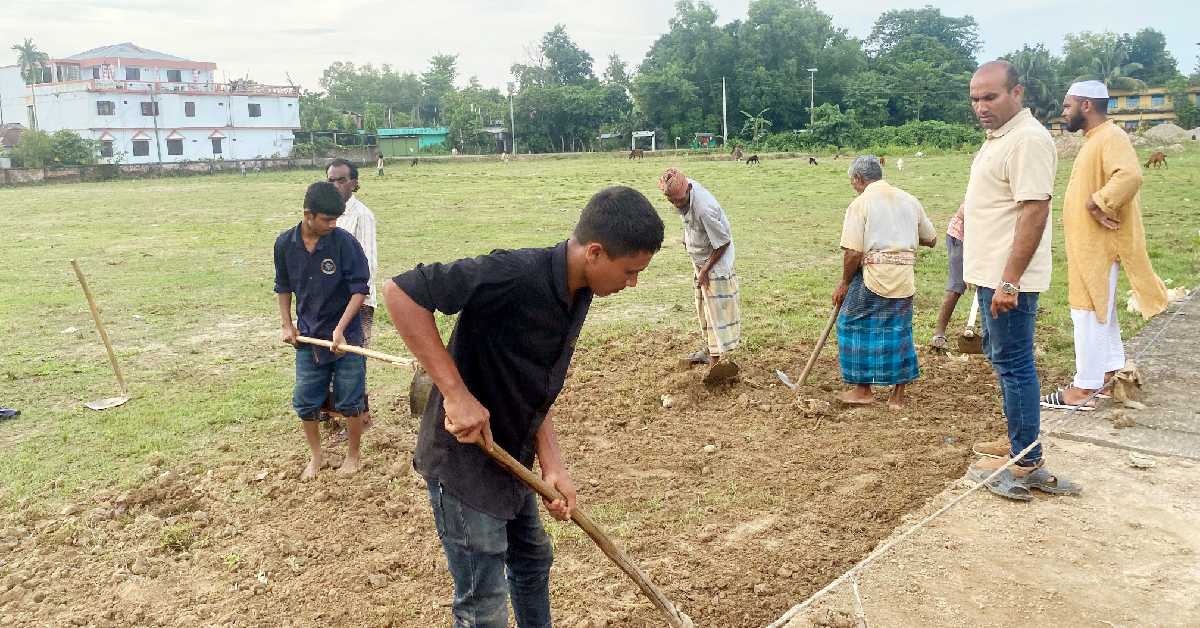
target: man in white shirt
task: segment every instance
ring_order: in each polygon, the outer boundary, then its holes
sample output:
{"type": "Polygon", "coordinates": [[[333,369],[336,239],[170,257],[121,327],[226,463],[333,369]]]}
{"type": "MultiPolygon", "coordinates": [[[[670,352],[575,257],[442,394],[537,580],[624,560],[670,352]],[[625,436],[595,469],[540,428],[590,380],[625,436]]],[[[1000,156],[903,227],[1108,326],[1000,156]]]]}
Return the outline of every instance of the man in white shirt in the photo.
{"type": "Polygon", "coordinates": [[[740,345],[741,330],[738,280],[734,268],[734,248],[729,221],[724,211],[713,195],[701,185],[674,168],[668,168],[659,181],[659,188],[679,213],[682,221],[684,246],[693,264],[695,275],[694,291],[698,317],[707,347],[688,358],[689,364],[711,364],[704,381],[710,384],[727,380],[737,375],[738,367],[727,355],[740,345]]]}
{"type": "Polygon", "coordinates": [[[372,211],[355,196],[355,192],[359,189],[358,168],[348,160],[338,158],[332,160],[327,170],[327,180],[338,188],[346,205],[346,211],[337,219],[337,227],[344,229],[352,234],[362,247],[367,258],[370,272],[369,293],[364,301],[360,314],[363,320],[364,334],[364,347],[368,346],[372,337],[373,315],[376,305],[376,278],[378,262],[376,240],[376,220],[372,211]]]}
{"type": "MultiPolygon", "coordinates": [[[[327,168],[327,180],[336,186],[345,203],[345,212],[337,219],[337,227],[348,231],[360,244],[367,258],[370,277],[368,282],[369,290],[359,311],[363,334],[362,348],[368,348],[372,337],[374,312],[377,302],[376,278],[378,263],[376,240],[376,220],[372,211],[354,195],[359,190],[358,168],[347,159],[337,158],[332,160],[327,168]]],[[[364,428],[369,427],[371,423],[368,404],[368,409],[364,416],[364,428]]]]}

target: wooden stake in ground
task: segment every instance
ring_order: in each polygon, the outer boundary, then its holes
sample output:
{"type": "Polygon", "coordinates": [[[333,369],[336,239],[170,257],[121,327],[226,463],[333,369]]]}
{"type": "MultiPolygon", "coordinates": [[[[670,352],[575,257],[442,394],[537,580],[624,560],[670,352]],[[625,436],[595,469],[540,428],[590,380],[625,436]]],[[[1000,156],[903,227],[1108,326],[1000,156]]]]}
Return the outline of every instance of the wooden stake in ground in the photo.
{"type": "MultiPolygon", "coordinates": [[[[601,551],[634,581],[642,591],[663,614],[669,626],[673,628],[693,628],[693,621],[675,607],[638,566],[632,562],[588,516],[585,511],[577,507],[572,510],[571,519],[594,541],[601,551]]],[[[544,498],[551,500],[562,499],[561,494],[497,445],[489,449],[480,445],[482,450],[491,458],[544,498]]],[[[412,366],[415,361],[351,345],[341,345],[344,351],[384,361],[399,366],[412,366]]],[[[300,335],[298,341],[332,349],[332,342],[300,335]]]]}
{"type": "Polygon", "coordinates": [[[114,350],[100,316],[100,312],[84,275],[76,259],[72,259],[70,262],[84,293],[89,306],[90,312],[102,340],[105,346],[110,363],[114,371],[122,396],[104,399],[86,403],[85,405],[94,410],[102,410],[120,406],[129,400],[128,391],[114,350]]]}
{"type": "Polygon", "coordinates": [[[841,304],[834,307],[827,323],[817,343],[814,348],[811,356],[799,377],[798,385],[804,385],[810,373],[826,343],[832,329],[836,323],[840,310],[841,304]]]}

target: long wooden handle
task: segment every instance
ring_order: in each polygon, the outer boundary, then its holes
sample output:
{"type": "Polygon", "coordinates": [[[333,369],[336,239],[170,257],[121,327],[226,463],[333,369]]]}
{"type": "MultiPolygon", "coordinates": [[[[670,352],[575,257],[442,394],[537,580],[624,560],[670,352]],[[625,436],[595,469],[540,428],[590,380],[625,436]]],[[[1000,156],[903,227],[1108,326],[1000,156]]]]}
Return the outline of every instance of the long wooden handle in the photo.
{"type": "MultiPolygon", "coordinates": [[[[344,351],[387,362],[400,367],[410,367],[415,364],[415,360],[400,357],[352,345],[341,345],[339,348],[344,351]]],[[[331,341],[304,336],[298,336],[298,341],[304,343],[323,347],[329,349],[333,349],[333,344],[331,341]]]]}
{"type": "Polygon", "coordinates": [[[89,306],[90,312],[107,352],[108,357],[120,388],[122,396],[128,396],[128,391],[114,350],[101,319],[100,313],[86,279],[76,259],[71,259],[70,262],[84,293],[89,306]]]}
{"type": "MultiPolygon", "coordinates": [[[[651,582],[646,574],[622,552],[582,509],[577,506],[571,511],[571,518],[596,544],[606,556],[610,559],[636,583],[642,591],[663,614],[668,624],[674,628],[691,628],[692,624],[691,620],[677,610],[670,600],[651,582]]],[[[506,469],[544,498],[552,501],[564,498],[558,491],[516,460],[502,448],[494,443],[491,450],[481,444],[480,446],[489,457],[506,469]]]]}
{"type": "Polygon", "coordinates": [[[835,324],[841,308],[841,303],[833,308],[827,324],[816,345],[811,356],[799,377],[798,385],[804,385],[810,373],[826,343],[831,331],[835,324]]]}
{"type": "Polygon", "coordinates": [[[966,327],[969,329],[973,330],[976,324],[978,314],[980,309],[978,296],[974,291],[972,294],[972,303],[966,327]]]}

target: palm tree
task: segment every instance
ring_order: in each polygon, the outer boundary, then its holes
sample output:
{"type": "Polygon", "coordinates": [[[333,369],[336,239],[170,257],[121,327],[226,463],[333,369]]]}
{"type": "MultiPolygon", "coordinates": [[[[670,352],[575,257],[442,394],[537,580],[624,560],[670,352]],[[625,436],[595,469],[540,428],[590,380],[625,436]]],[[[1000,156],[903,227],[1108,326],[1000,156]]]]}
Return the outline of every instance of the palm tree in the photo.
{"type": "Polygon", "coordinates": [[[1059,112],[1059,101],[1055,92],[1057,82],[1057,71],[1054,60],[1043,44],[1035,47],[1025,46],[1020,50],[1009,55],[1008,59],[1019,72],[1021,83],[1025,88],[1025,102],[1030,108],[1035,117],[1044,123],[1059,112]]]}
{"type": "Polygon", "coordinates": [[[45,70],[49,63],[49,57],[47,53],[38,50],[32,39],[26,38],[23,44],[14,45],[10,48],[17,53],[21,76],[29,84],[39,82],[43,79],[45,70]]]}
{"type": "Polygon", "coordinates": [[[36,97],[34,91],[34,84],[42,81],[49,62],[49,57],[47,53],[38,50],[32,39],[26,38],[23,44],[14,45],[10,48],[17,53],[21,76],[29,86],[31,93],[31,100],[33,104],[33,118],[30,122],[32,128],[36,130],[37,122],[36,97]]]}
{"type": "Polygon", "coordinates": [[[1097,80],[1103,82],[1108,88],[1132,91],[1142,90],[1146,87],[1144,82],[1129,75],[1143,69],[1143,65],[1139,63],[1126,63],[1129,54],[1121,44],[1114,44],[1108,46],[1092,59],[1088,73],[1075,79],[1076,81],[1089,80],[1097,80]]]}

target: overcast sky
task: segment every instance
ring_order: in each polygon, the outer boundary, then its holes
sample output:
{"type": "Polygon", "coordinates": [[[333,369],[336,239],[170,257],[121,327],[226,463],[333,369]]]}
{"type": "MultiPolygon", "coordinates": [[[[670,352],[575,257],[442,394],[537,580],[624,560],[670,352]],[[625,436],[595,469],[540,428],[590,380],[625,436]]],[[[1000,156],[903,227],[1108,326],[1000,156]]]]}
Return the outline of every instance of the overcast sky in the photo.
{"type": "MultiPolygon", "coordinates": [[[[10,0],[0,14],[0,66],[16,62],[7,46],[28,37],[53,57],[63,57],[97,46],[128,41],[149,48],[195,60],[215,62],[229,77],[248,76],[261,82],[283,84],[287,75],[307,89],[315,89],[322,70],[335,60],[391,65],[402,70],[421,71],[435,52],[459,53],[460,82],[475,74],[485,85],[504,87],[512,62],[525,59],[525,48],[557,23],[565,23],[571,36],[596,59],[596,74],[602,73],[607,56],[614,51],[634,67],[666,26],[673,12],[673,0],[609,0],[602,2],[547,0],[327,1],[213,0],[181,2],[174,0],[10,0]]],[[[1016,0],[989,3],[965,0],[818,0],[818,5],[854,36],[865,37],[880,11],[933,4],[949,15],[974,14],[985,44],[979,59],[993,58],[1029,42],[1043,42],[1058,53],[1064,33],[1084,30],[1130,32],[1149,26],[1164,32],[1170,49],[1186,74],[1194,71],[1200,40],[1200,3],[1195,0],[1116,1],[1016,0]]],[[[749,0],[712,0],[723,23],[745,17],[749,0]]]]}

